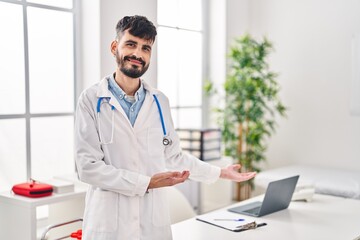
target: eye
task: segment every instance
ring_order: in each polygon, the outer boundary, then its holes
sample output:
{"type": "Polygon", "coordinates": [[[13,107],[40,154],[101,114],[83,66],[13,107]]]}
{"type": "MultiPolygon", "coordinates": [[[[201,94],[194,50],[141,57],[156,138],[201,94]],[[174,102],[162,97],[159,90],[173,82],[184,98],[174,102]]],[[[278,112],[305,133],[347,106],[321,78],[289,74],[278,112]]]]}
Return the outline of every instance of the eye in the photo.
{"type": "Polygon", "coordinates": [[[143,50],[146,52],[150,52],[151,50],[151,48],[149,47],[143,47],[143,50]]]}

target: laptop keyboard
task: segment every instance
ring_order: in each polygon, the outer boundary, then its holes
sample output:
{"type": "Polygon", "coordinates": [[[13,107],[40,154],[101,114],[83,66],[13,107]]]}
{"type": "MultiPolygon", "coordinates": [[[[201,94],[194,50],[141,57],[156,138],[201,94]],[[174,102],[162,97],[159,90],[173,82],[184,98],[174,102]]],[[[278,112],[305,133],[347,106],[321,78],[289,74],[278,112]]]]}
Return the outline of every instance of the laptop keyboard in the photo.
{"type": "Polygon", "coordinates": [[[256,215],[259,214],[260,209],[261,207],[260,206],[255,208],[250,209],[243,211],[245,212],[256,215]]]}

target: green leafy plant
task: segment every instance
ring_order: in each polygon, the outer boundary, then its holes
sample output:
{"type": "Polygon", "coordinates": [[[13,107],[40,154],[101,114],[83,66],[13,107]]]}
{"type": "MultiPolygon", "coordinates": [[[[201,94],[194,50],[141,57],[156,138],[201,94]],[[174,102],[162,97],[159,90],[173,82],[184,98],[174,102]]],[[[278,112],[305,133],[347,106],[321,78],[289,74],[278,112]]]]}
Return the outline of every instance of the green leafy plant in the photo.
{"type": "MultiPolygon", "coordinates": [[[[230,48],[229,56],[230,64],[228,75],[224,85],[225,97],[224,95],[225,104],[223,108],[216,109],[219,114],[219,119],[222,130],[222,134],[225,151],[225,156],[230,156],[242,165],[242,171],[260,171],[258,163],[265,160],[266,141],[275,131],[275,121],[276,115],[285,116],[287,110],[278,97],[279,89],[279,85],[276,80],[277,74],[269,70],[267,58],[273,48],[271,43],[265,38],[261,41],[257,41],[247,34],[234,40],[235,44],[230,48]]],[[[239,201],[250,197],[251,190],[253,187],[252,181],[239,184],[236,197],[239,201]]],[[[211,94],[214,88],[211,83],[207,83],[204,90],[211,94]]]]}

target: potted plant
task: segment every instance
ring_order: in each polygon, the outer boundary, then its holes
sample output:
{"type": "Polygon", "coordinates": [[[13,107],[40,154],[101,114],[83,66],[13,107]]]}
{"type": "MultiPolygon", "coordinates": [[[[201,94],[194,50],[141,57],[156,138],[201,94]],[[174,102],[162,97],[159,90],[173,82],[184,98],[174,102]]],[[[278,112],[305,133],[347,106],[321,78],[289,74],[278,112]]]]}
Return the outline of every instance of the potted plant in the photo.
{"type": "MultiPolygon", "coordinates": [[[[265,37],[262,41],[257,41],[248,34],[235,39],[235,43],[230,49],[229,55],[230,65],[228,71],[228,75],[224,84],[224,107],[216,109],[219,114],[219,120],[222,130],[222,138],[224,145],[224,154],[231,157],[242,165],[241,171],[260,171],[258,163],[265,160],[266,141],[275,131],[275,120],[276,115],[285,116],[286,108],[279,99],[279,85],[276,80],[278,75],[270,70],[267,61],[267,57],[272,49],[272,45],[265,37]]],[[[238,183],[236,195],[236,200],[240,201],[249,198],[253,187],[253,181],[238,183]]],[[[214,88],[210,82],[205,88],[208,93],[212,92],[214,88]]]]}

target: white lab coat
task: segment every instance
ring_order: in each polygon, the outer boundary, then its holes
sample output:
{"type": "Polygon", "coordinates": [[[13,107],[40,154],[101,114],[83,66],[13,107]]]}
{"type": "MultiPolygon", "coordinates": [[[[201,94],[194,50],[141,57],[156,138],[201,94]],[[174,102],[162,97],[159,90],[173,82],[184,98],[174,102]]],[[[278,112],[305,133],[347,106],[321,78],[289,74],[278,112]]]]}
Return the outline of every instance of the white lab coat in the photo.
{"type": "MultiPolygon", "coordinates": [[[[170,170],[184,171],[189,170],[191,179],[209,183],[216,181],[220,174],[220,168],[205,163],[192,156],[182,153],[180,148],[179,139],[173,127],[168,99],[164,94],[143,82],[147,94],[134,126],[132,126],[122,108],[116,99],[108,89],[108,76],[98,83],[83,92],[79,98],[76,115],[75,132],[75,141],[76,163],[80,180],[90,184],[86,198],[83,228],[83,240],[129,240],[133,239],[150,240],[171,240],[170,218],[166,193],[166,188],[151,189],[146,193],[150,179],[154,174],[170,170]],[[99,97],[110,97],[109,103],[115,107],[115,129],[113,143],[106,145],[100,144],[98,124],[99,119],[96,112],[96,107],[99,97]],[[157,96],[161,105],[165,123],[172,145],[166,146],[162,145],[163,134],[160,117],[153,94],[157,96]]],[[[104,99],[100,111],[101,133],[105,142],[111,140],[112,112],[110,105],[104,99]]]]}

